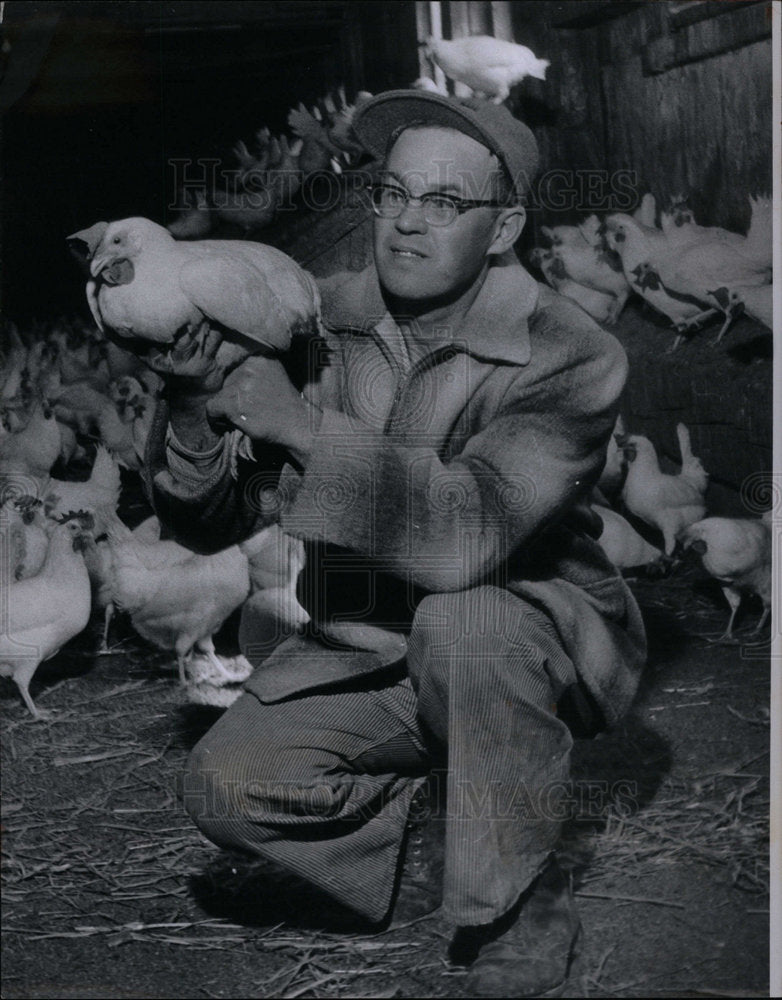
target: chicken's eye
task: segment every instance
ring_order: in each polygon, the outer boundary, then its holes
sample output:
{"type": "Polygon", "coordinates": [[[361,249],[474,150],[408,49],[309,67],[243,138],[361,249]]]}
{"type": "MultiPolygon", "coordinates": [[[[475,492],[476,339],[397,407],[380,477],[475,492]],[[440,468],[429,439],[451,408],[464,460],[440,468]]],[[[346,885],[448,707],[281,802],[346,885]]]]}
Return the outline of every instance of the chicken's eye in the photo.
{"type": "Polygon", "coordinates": [[[118,244],[122,241],[121,240],[119,236],[115,236],[112,241],[114,244],[118,244]]]}

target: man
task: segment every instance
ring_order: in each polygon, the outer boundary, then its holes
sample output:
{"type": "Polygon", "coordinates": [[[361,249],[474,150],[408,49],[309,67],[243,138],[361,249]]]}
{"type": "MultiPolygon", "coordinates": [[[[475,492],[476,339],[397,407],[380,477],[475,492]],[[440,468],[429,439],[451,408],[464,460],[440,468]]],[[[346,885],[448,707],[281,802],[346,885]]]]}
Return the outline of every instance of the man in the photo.
{"type": "Polygon", "coordinates": [[[644,655],[643,627],[626,585],[598,548],[586,499],[601,470],[627,370],[622,348],[576,307],[535,282],[518,263],[512,249],[526,222],[522,198],[538,164],[535,138],[502,106],[422,92],[394,91],[375,97],[356,112],[354,130],[371,151],[386,157],[382,183],[374,187],[374,266],[359,274],[337,274],[322,286],[327,350],[312,349],[302,393],[276,358],[252,357],[226,377],[210,362],[217,333],[170,387],[169,406],[160,411],[147,471],[155,507],[185,541],[218,548],[271,521],[304,543],[307,558],[297,594],[313,619],[309,632],[288,636],[268,655],[268,624],[249,601],[240,627],[244,652],[257,666],[242,695],[194,749],[185,777],[185,802],[198,826],[216,843],[261,855],[297,873],[371,921],[400,920],[442,905],[455,930],[452,958],[472,963],[466,989],[476,996],[530,996],[563,991],[581,930],[571,893],[553,854],[564,814],[571,734],[591,735],[623,714],[633,695],[644,655]],[[445,820],[427,824],[426,774],[440,763],[446,795],[445,820]],[[255,463],[236,461],[225,426],[240,428],[255,442],[255,463]]]}

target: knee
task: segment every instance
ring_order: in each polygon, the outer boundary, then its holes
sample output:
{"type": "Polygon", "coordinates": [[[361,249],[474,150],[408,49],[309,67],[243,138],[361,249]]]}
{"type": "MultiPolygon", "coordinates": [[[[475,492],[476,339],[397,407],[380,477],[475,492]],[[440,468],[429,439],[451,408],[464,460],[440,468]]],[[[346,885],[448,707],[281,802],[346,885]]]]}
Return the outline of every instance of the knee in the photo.
{"type": "Polygon", "coordinates": [[[245,812],[246,787],[247,783],[246,750],[240,738],[234,742],[216,738],[214,733],[210,730],[190,753],[181,778],[180,793],[184,807],[198,827],[210,838],[220,842],[220,828],[241,819],[245,812]]]}
{"type": "Polygon", "coordinates": [[[273,725],[251,735],[239,725],[230,726],[231,719],[228,712],[195,746],[188,759],[181,780],[181,797],[186,810],[196,824],[208,838],[223,846],[243,845],[248,823],[252,825],[255,837],[262,836],[262,830],[296,822],[301,816],[328,817],[340,808],[338,783],[325,777],[334,770],[334,762],[325,750],[319,751],[276,731],[273,725]]]}
{"type": "Polygon", "coordinates": [[[527,649],[534,644],[539,625],[536,616],[540,614],[519,597],[498,587],[484,586],[464,591],[427,595],[417,607],[411,634],[411,645],[416,653],[426,658],[459,658],[460,654],[471,659],[485,651],[490,655],[504,656],[513,652],[513,648],[527,649]]]}

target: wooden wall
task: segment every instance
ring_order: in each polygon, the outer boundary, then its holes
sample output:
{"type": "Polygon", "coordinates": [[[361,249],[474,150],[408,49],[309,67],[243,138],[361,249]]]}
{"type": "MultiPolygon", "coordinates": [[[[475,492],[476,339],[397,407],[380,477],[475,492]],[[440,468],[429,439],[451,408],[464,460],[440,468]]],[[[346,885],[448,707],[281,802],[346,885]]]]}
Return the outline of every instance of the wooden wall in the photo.
{"type": "MultiPolygon", "coordinates": [[[[700,221],[745,231],[749,221],[748,195],[771,192],[771,40],[770,5],[755,1],[607,3],[547,3],[543,0],[512,4],[515,40],[531,46],[538,56],[552,60],[546,82],[526,81],[512,96],[515,111],[537,130],[545,170],[565,167],[577,170],[635,171],[639,194],[651,190],[660,202],[678,194],[686,194],[700,221]]],[[[580,215],[600,206],[582,205],[580,215]]]]}
{"type": "Polygon", "coordinates": [[[664,199],[682,192],[688,194],[697,216],[705,223],[745,230],[749,222],[748,194],[771,193],[771,84],[770,6],[764,3],[699,5],[714,16],[692,24],[675,25],[676,4],[647,5],[610,25],[600,44],[600,79],[606,116],[607,162],[610,170],[628,164],[638,170],[641,185],[664,199]]]}

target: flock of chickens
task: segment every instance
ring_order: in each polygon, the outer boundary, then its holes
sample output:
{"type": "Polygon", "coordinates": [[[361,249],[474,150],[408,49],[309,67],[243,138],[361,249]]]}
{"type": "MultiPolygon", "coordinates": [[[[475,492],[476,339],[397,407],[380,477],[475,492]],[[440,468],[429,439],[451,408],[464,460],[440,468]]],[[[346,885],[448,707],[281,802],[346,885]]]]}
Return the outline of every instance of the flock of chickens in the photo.
{"type": "Polygon", "coordinates": [[[772,273],[772,200],[766,197],[750,198],[751,222],[746,236],[717,227],[705,227],[697,224],[683,197],[675,197],[671,206],[660,213],[660,225],[656,225],[656,199],[647,193],[634,215],[615,213],[600,220],[594,213],[575,226],[542,227],[541,232],[550,245],[531,250],[530,262],[542,272],[547,282],[557,291],[578,303],[592,318],[609,325],[615,322],[632,291],[668,319],[678,335],[670,349],[675,351],[684,337],[698,329],[702,323],[723,315],[723,324],[714,343],[718,343],[734,319],[743,312],[772,329],[773,298],[772,273]]]}
{"type": "Polygon", "coordinates": [[[201,555],[161,536],[161,525],[154,515],[131,531],[117,515],[122,485],[120,467],[138,471],[161,382],[139,359],[80,322],[59,321],[47,329],[36,326],[23,337],[13,327],[6,331],[0,375],[0,529],[3,587],[0,675],[13,678],[32,716],[42,717],[28,690],[36,668],[85,628],[94,612],[104,615],[102,651],[106,651],[110,622],[115,609],[125,611],[137,633],[162,649],[174,652],[191,700],[224,703],[235,696],[252,668],[244,658],[217,658],[211,638],[232,612],[251,599],[257,615],[267,614],[271,639],[278,641],[281,616],[294,628],[308,619],[292,591],[301,564],[300,544],[272,526],[244,542],[213,555],[201,555]],[[55,478],[53,468],[67,475],[84,466],[86,448],[93,454],[87,481],[55,478]]]}
{"type": "Polygon", "coordinates": [[[663,573],[671,572],[690,553],[697,555],[707,573],[719,582],[731,610],[727,627],[718,641],[731,639],[735,617],[744,595],[757,595],[762,602],[763,611],[753,634],[760,633],[770,613],[772,580],[772,524],[770,511],[758,518],[705,517],[708,473],[692,451],[689,431],[683,423],[677,425],[677,434],[682,462],[678,474],[662,472],[654,444],[645,436],[627,434],[620,416],[608,449],[606,465],[592,496],[593,508],[604,524],[599,542],[614,565],[623,570],[651,566],[663,573]],[[649,542],[627,519],[636,518],[662,539],[662,550],[649,542]],[[627,517],[616,509],[620,505],[627,517]]]}
{"type": "MultiPolygon", "coordinates": [[[[123,477],[139,473],[162,381],[134,352],[120,347],[116,337],[146,341],[149,358],[194,346],[204,320],[239,334],[220,346],[238,363],[259,343],[284,352],[294,330],[317,329],[321,319],[315,281],[284,254],[257,242],[205,239],[218,222],[229,221],[246,235],[263,228],[311,175],[327,169],[339,172],[363,155],[350,126],[355,107],[372,95],[361,92],[350,106],[342,89],[308,110],[301,105],[287,119],[294,138],[258,131],[252,151],[243,141],[236,145],[238,187],[233,191],[198,192],[191,207],[166,229],[144,218],[102,222],[69,238],[88,266],[87,296],[97,328],[73,320],[5,332],[0,362],[0,568],[2,575],[0,675],[13,678],[32,716],[41,716],[28,691],[36,668],[84,630],[94,612],[104,615],[102,650],[106,651],[112,614],[122,609],[142,638],[174,654],[190,700],[225,705],[235,698],[252,667],[243,657],[218,657],[211,638],[235,610],[248,605],[259,635],[265,622],[269,648],[310,620],[296,598],[296,581],[304,561],[303,545],[274,526],[216,554],[202,555],[164,537],[154,515],[132,530],[118,516],[123,477]],[[89,477],[75,480],[88,461],[89,477]]],[[[670,319],[679,336],[721,312],[725,318],[718,340],[741,310],[771,327],[771,201],[751,198],[752,220],[747,236],[697,224],[681,198],[659,217],[654,196],[647,195],[635,215],[590,216],[577,226],[542,227],[550,246],[533,250],[532,260],[552,286],[604,324],[615,322],[632,290],[670,319]]],[[[662,472],[653,443],[641,435],[627,435],[619,418],[592,501],[604,527],[599,540],[612,562],[623,571],[652,566],[669,573],[687,552],[697,553],[705,570],[719,581],[732,611],[723,639],[729,639],[743,594],[757,594],[764,605],[758,632],[770,613],[772,528],[770,519],[706,517],[707,472],[692,451],[687,427],[677,426],[682,463],[677,475],[662,472]]],[[[548,63],[520,45],[479,37],[449,41],[428,39],[427,53],[446,73],[499,104],[525,75],[544,79],[548,63]]],[[[414,84],[429,90],[435,86],[427,77],[414,84]]]]}
{"type": "MultiPolygon", "coordinates": [[[[302,544],[271,526],[241,544],[207,556],[161,537],[161,523],[153,515],[131,531],[117,515],[122,485],[120,467],[138,471],[162,381],[133,354],[117,346],[100,331],[77,321],[59,320],[48,329],[38,326],[23,335],[9,327],[0,372],[0,533],[5,594],[0,651],[0,675],[12,677],[33,717],[43,715],[30,698],[29,685],[36,668],[86,627],[93,613],[104,615],[102,651],[107,651],[110,620],[116,608],[125,611],[137,633],[160,648],[174,652],[190,700],[225,705],[235,698],[252,668],[244,657],[217,657],[211,638],[231,614],[250,600],[255,619],[267,621],[270,646],[309,620],[296,599],[295,583],[303,564],[302,544]],[[86,482],[53,476],[54,467],[67,476],[87,461],[92,461],[86,482]]],[[[770,612],[772,529],[770,515],[757,519],[706,517],[707,472],[691,450],[689,433],[682,423],[677,428],[683,466],[676,475],[661,471],[654,444],[643,436],[626,434],[620,417],[609,447],[606,465],[591,499],[604,527],[599,541],[613,563],[622,570],[654,567],[668,573],[688,551],[698,554],[706,571],[719,581],[732,612],[723,639],[729,639],[743,594],[758,594],[765,608],[755,631],[761,630],[770,612]],[[662,548],[653,544],[630,523],[642,522],[662,540],[662,548]]]]}
{"type": "Polygon", "coordinates": [[[328,171],[339,174],[360,159],[364,152],[353,133],[351,124],[354,110],[373,95],[360,90],[353,104],[347,102],[344,87],[318,100],[310,110],[301,103],[288,113],[288,126],[292,135],[273,136],[266,126],[257,131],[250,146],[242,139],[232,148],[237,167],[226,176],[234,181],[228,189],[187,189],[182,192],[182,200],[189,206],[167,226],[176,239],[201,239],[224,225],[246,236],[264,229],[275,219],[283,207],[293,207],[293,197],[311,180],[328,171]]]}

